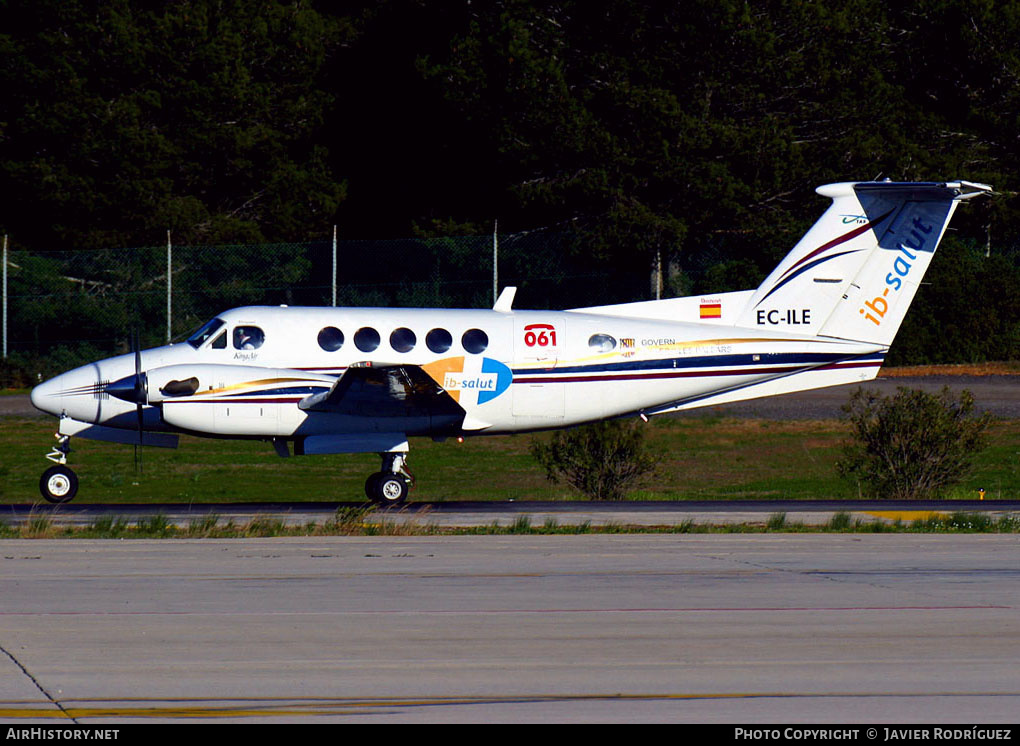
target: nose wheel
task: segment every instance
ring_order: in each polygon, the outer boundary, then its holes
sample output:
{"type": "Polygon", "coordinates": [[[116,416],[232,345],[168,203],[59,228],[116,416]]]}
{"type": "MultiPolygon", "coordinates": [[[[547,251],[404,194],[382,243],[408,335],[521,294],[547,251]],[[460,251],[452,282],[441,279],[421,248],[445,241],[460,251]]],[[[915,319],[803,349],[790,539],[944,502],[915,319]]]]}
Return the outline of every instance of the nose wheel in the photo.
{"type": "Polygon", "coordinates": [[[43,498],[49,502],[57,504],[69,502],[75,497],[78,489],[78,479],[74,471],[65,465],[57,465],[49,468],[43,473],[40,482],[40,491],[43,498]]]}
{"type": "Polygon", "coordinates": [[[407,498],[410,488],[413,484],[413,478],[406,465],[406,454],[400,453],[381,453],[383,462],[381,471],[373,474],[366,480],[365,491],[368,498],[379,506],[390,506],[403,504],[407,498]]]}

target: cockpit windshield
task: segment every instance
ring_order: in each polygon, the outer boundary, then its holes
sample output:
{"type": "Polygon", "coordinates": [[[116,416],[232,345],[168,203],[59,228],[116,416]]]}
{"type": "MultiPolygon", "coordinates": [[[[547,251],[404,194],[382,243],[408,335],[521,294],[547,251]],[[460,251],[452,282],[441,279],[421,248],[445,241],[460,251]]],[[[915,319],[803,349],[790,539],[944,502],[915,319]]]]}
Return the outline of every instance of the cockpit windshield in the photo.
{"type": "Polygon", "coordinates": [[[214,318],[201,327],[187,339],[187,342],[196,349],[200,347],[222,327],[224,326],[225,322],[218,318],[214,318]]]}

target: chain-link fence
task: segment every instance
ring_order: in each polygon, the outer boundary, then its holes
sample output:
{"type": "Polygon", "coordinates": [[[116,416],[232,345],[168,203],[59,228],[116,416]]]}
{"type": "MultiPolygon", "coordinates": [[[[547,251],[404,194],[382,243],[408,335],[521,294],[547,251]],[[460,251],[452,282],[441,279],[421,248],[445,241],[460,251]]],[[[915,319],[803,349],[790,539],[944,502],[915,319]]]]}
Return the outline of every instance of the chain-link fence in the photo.
{"type": "Polygon", "coordinates": [[[648,299],[653,292],[649,266],[639,260],[626,272],[594,260],[571,235],[534,232],[511,235],[388,240],[317,241],[286,244],[205,246],[164,246],[118,249],[63,251],[24,251],[12,245],[7,253],[5,357],[0,372],[0,386],[24,386],[73,366],[129,349],[131,334],[137,331],[145,347],[183,336],[224,309],[245,305],[332,305],[349,306],[483,308],[493,304],[495,287],[518,286],[515,307],[558,309],[648,299]]]}

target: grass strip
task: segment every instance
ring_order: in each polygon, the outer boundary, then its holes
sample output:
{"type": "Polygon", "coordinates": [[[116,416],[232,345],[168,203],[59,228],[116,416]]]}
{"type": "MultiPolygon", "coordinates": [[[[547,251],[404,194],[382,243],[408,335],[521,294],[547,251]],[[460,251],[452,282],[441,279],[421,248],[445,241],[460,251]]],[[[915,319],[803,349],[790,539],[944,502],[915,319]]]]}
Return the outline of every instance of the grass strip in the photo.
{"type": "Polygon", "coordinates": [[[667,526],[641,526],[612,523],[593,525],[590,521],[561,525],[554,519],[548,519],[541,525],[532,525],[531,516],[524,515],[503,526],[499,521],[476,527],[449,527],[426,521],[374,519],[371,507],[363,510],[341,509],[325,522],[290,525],[272,517],[258,516],[240,524],[210,515],[181,526],[174,524],[165,516],[153,516],[133,523],[120,519],[102,518],[86,526],[57,526],[49,516],[34,516],[19,526],[0,523],[0,539],[231,539],[281,537],[346,536],[422,536],[644,534],[878,533],[942,533],[961,534],[984,533],[1020,533],[1020,516],[1008,515],[997,517],[974,513],[937,514],[913,521],[853,518],[849,512],[836,513],[826,524],[812,525],[788,521],[785,513],[773,514],[765,523],[699,524],[689,520],[667,526]]]}
{"type": "MultiPolygon", "coordinates": [[[[366,476],[380,468],[375,454],[332,455],[279,458],[267,442],[205,439],[182,436],[179,450],[145,448],[144,471],[136,473],[132,447],[73,438],[70,466],[79,474],[80,487],[76,502],[153,504],[168,503],[362,501],[366,476]]],[[[736,500],[857,499],[857,489],[838,477],[834,468],[849,427],[839,420],[777,421],[716,417],[710,412],[701,417],[663,418],[648,423],[647,441],[658,465],[657,473],[628,494],[629,500],[736,500]]],[[[412,498],[418,502],[536,500],[572,501],[584,499],[567,487],[549,482],[529,451],[531,443],[549,434],[469,438],[461,444],[412,438],[410,465],[417,479],[412,498]]],[[[52,442],[53,421],[45,418],[0,417],[0,505],[38,501],[39,476],[49,464],[43,457],[52,442]]],[[[944,497],[954,499],[975,499],[984,488],[987,500],[1020,498],[1020,419],[994,423],[989,448],[977,457],[974,472],[944,497]]]]}

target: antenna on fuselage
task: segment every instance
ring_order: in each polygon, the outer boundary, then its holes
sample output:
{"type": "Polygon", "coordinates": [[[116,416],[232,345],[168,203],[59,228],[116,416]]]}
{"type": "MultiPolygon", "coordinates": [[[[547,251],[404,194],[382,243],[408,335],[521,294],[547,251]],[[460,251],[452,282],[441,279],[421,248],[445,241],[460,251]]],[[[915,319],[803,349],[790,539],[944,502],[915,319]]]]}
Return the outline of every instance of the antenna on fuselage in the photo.
{"type": "Polygon", "coordinates": [[[504,288],[493,306],[493,310],[501,312],[511,312],[513,302],[517,288],[514,286],[509,286],[504,288]]]}

